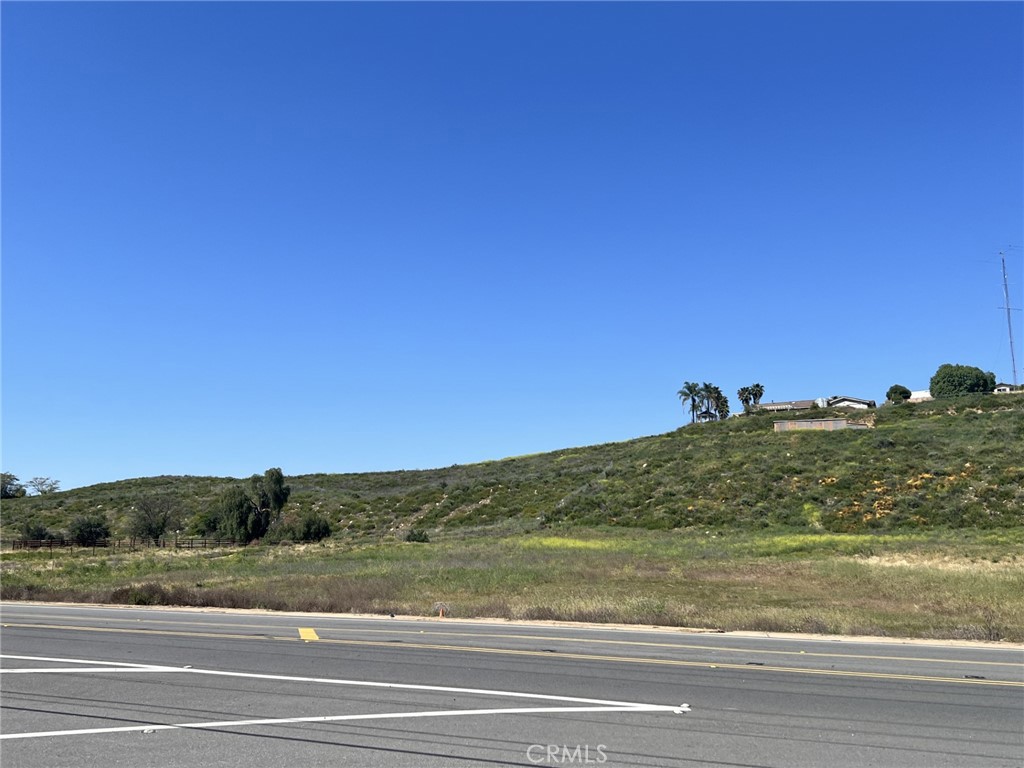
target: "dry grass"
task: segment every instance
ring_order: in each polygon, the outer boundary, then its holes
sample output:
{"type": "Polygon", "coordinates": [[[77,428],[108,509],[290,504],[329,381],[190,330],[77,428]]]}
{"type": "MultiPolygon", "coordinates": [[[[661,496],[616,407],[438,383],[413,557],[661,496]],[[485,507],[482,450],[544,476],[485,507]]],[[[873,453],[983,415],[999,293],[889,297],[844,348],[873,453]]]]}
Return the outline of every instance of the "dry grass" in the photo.
{"type": "Polygon", "coordinates": [[[393,541],[370,546],[253,547],[215,552],[155,551],[108,556],[85,551],[53,558],[39,553],[4,554],[2,592],[4,599],[65,600],[286,610],[428,615],[437,601],[449,604],[452,616],[563,620],[749,630],[1022,641],[1024,637],[1024,573],[1020,532],[886,535],[707,533],[700,531],[666,533],[580,530],[515,536],[467,535],[419,545],[393,541]]]}

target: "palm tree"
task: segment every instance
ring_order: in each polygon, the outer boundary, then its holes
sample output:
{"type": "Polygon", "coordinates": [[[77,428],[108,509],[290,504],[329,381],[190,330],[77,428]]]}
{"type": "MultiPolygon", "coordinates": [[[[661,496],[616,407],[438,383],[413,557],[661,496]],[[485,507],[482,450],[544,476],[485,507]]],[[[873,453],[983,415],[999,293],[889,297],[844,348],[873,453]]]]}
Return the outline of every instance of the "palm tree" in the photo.
{"type": "Polygon", "coordinates": [[[753,405],[755,406],[759,405],[761,399],[764,393],[764,387],[759,383],[755,383],[749,387],[749,389],[753,399],[753,405]]]}
{"type": "Polygon", "coordinates": [[[751,406],[753,399],[752,387],[742,387],[737,392],[738,397],[743,407],[745,412],[749,412],[751,410],[751,406]]]}
{"type": "Polygon", "coordinates": [[[730,411],[728,399],[719,388],[716,386],[712,388],[712,409],[716,412],[719,419],[723,420],[729,417],[730,411]]]}
{"type": "Polygon", "coordinates": [[[699,392],[699,396],[701,404],[701,411],[699,415],[703,416],[707,420],[715,420],[717,417],[714,407],[714,399],[716,387],[712,383],[704,382],[700,387],[699,392]]]}
{"type": "Polygon", "coordinates": [[[695,382],[684,382],[683,388],[679,390],[677,394],[681,400],[681,404],[685,407],[688,401],[690,403],[691,423],[695,421],[697,412],[700,408],[698,397],[700,397],[700,385],[695,382]]]}

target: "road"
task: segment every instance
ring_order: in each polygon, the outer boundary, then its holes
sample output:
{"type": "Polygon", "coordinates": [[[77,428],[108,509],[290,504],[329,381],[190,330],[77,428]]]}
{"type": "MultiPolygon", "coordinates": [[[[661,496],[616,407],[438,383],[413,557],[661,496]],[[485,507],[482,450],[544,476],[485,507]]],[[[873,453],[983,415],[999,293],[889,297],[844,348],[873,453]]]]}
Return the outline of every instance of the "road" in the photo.
{"type": "Polygon", "coordinates": [[[322,615],[6,603],[0,606],[0,763],[4,768],[222,766],[355,766],[359,768],[536,765],[807,767],[901,766],[1014,767],[1024,766],[1024,650],[1019,646],[884,642],[683,632],[678,630],[322,615]]]}

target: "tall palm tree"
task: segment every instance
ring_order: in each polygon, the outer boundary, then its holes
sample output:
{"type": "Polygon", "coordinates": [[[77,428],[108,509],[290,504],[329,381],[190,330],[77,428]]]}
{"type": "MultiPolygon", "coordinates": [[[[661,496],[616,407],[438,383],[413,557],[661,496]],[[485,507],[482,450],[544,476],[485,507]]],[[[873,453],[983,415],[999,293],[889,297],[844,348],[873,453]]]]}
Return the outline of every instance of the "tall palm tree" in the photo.
{"type": "Polygon", "coordinates": [[[690,403],[691,423],[695,422],[696,414],[700,408],[698,399],[700,396],[700,385],[695,382],[688,382],[687,380],[677,394],[681,400],[681,404],[685,407],[688,401],[690,403]]]}
{"type": "Polygon", "coordinates": [[[749,412],[754,399],[751,387],[742,387],[737,391],[737,395],[743,407],[745,412],[749,412]]]}
{"type": "Polygon", "coordinates": [[[701,403],[701,412],[708,415],[711,419],[717,418],[714,407],[714,400],[716,387],[712,383],[705,382],[700,386],[699,395],[701,403]]]}
{"type": "Polygon", "coordinates": [[[712,407],[719,419],[723,420],[729,417],[730,411],[728,399],[719,388],[716,386],[712,388],[712,407]]]}
{"type": "Polygon", "coordinates": [[[755,406],[759,405],[761,399],[764,393],[764,387],[759,383],[755,383],[749,387],[749,389],[753,399],[753,405],[755,406]]]}

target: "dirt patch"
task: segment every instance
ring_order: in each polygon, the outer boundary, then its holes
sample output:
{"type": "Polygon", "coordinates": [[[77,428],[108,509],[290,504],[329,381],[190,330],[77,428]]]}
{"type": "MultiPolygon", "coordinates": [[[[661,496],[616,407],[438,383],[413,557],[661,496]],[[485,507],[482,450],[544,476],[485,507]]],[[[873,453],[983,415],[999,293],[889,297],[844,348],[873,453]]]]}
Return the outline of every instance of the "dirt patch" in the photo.
{"type": "Polygon", "coordinates": [[[903,553],[892,553],[883,555],[863,556],[855,556],[850,559],[856,562],[874,566],[891,567],[933,568],[952,571],[1001,571],[1018,570],[1022,568],[1022,564],[1014,560],[1002,559],[995,561],[948,555],[903,553]]]}

